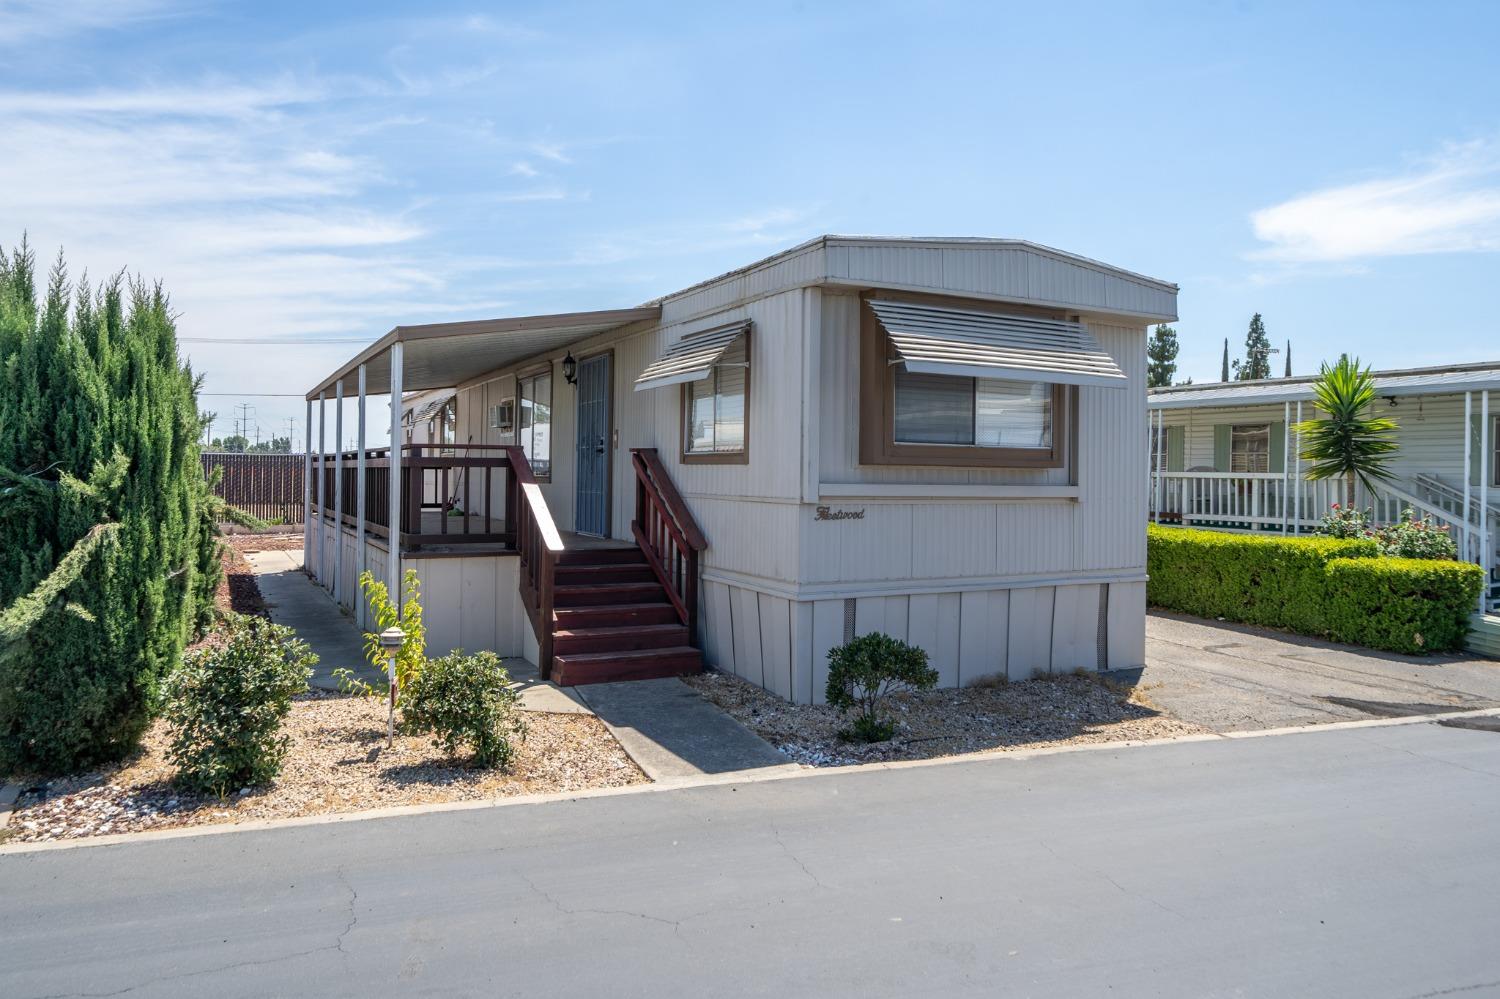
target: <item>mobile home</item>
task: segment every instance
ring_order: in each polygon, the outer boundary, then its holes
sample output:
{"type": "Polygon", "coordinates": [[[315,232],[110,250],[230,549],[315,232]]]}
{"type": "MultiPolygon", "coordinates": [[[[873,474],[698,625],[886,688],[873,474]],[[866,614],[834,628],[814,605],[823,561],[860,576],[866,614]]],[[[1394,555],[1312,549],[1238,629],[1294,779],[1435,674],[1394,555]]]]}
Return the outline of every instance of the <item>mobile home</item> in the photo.
{"type": "MultiPolygon", "coordinates": [[[[1147,397],[1150,420],[1151,516],[1158,521],[1224,529],[1301,533],[1313,530],[1335,503],[1370,511],[1376,523],[1391,523],[1409,511],[1449,529],[1462,558],[1487,568],[1492,584],[1484,598],[1486,611],[1500,612],[1500,398],[1500,361],[1373,371],[1379,413],[1396,421],[1398,450],[1390,463],[1391,478],[1349,495],[1343,479],[1309,480],[1296,425],[1317,417],[1313,376],[1153,388],[1147,397]]],[[[1500,620],[1480,620],[1475,627],[1500,635],[1500,620]]]]}
{"type": "Polygon", "coordinates": [[[562,684],[669,674],[716,665],[798,702],[821,700],[828,650],[858,634],[881,630],[926,649],[945,684],[1142,664],[1148,472],[1139,450],[1147,431],[1144,348],[1147,326],[1176,317],[1176,285],[1017,239],[824,237],[635,308],[394,328],[309,391],[308,571],[359,614],[356,578],[363,568],[386,580],[417,570],[431,645],[525,655],[562,684]],[[324,454],[310,429],[329,401],[359,396],[359,441],[368,440],[367,396],[440,389],[456,393],[456,434],[443,450],[416,444],[324,454]]]}

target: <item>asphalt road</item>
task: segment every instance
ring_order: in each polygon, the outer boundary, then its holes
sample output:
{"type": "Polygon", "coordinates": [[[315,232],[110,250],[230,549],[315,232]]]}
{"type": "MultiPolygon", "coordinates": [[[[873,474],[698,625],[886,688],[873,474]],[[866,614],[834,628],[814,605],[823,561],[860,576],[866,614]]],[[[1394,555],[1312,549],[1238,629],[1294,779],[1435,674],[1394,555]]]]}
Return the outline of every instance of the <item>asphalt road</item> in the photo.
{"type": "Polygon", "coordinates": [[[1399,997],[1500,994],[1500,734],[1425,724],[1119,749],[809,778],[0,856],[0,996],[476,995],[519,996],[1287,996],[1399,997]]]}

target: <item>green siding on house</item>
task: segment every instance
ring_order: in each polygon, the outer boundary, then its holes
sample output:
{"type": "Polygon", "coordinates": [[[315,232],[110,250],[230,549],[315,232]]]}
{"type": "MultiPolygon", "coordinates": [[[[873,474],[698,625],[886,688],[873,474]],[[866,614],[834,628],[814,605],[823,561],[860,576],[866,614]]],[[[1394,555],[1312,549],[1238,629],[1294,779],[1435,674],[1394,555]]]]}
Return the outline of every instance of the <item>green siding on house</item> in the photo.
{"type": "Polygon", "coordinates": [[[1286,424],[1282,422],[1272,422],[1269,426],[1269,456],[1268,463],[1269,471],[1273,473],[1283,473],[1286,469],[1286,424]]]}
{"type": "Polygon", "coordinates": [[[1185,428],[1180,426],[1167,427],[1167,472],[1180,472],[1185,471],[1185,428]]]}
{"type": "Polygon", "coordinates": [[[1214,425],[1213,431],[1214,447],[1214,457],[1213,466],[1215,471],[1224,472],[1230,471],[1231,457],[1231,425],[1226,424],[1214,425]]]}

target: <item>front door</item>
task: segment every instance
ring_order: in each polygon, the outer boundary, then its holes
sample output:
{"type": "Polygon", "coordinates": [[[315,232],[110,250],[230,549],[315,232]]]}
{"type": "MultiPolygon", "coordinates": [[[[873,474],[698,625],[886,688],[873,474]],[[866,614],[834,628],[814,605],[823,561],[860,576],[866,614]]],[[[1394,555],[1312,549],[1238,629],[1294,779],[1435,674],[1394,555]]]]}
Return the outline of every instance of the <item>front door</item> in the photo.
{"type": "Polygon", "coordinates": [[[610,355],[606,353],[580,361],[577,366],[577,466],[575,508],[575,530],[579,533],[607,537],[609,526],[609,446],[611,401],[610,396],[610,355]]]}

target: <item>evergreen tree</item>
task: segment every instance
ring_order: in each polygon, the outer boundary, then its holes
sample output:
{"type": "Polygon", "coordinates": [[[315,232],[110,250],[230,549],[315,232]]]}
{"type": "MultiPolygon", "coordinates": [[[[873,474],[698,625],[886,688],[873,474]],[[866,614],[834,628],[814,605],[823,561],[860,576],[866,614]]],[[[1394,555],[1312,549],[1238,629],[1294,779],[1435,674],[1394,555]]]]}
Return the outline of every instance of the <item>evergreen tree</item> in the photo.
{"type": "Polygon", "coordinates": [[[1257,312],[1251,318],[1246,337],[1246,355],[1243,361],[1234,361],[1235,376],[1237,380],[1256,380],[1271,378],[1270,358],[1271,348],[1265,329],[1261,314],[1257,312]]]}
{"type": "Polygon", "coordinates": [[[1179,351],[1177,332],[1171,325],[1159,324],[1149,338],[1147,347],[1148,365],[1148,387],[1164,387],[1172,385],[1177,368],[1176,361],[1179,351]]]}
{"type": "Polygon", "coordinates": [[[1286,345],[1285,360],[1284,377],[1288,378],[1292,377],[1292,362],[1291,357],[1292,353],[1290,340],[1288,340],[1286,345]]]}
{"type": "Polygon", "coordinates": [[[135,747],[151,716],[160,679],[176,664],[188,636],[207,622],[219,573],[217,544],[197,443],[203,428],[196,406],[197,378],[178,358],[174,325],[163,289],[115,276],[94,292],[85,279],[71,289],[60,256],[38,303],[34,256],[25,242],[8,257],[0,253],[0,769],[67,770],[121,757],[135,747]]]}
{"type": "Polygon", "coordinates": [[[1228,382],[1230,379],[1230,364],[1228,344],[1228,340],[1226,337],[1224,341],[1221,375],[1221,382],[1228,382]]]}

